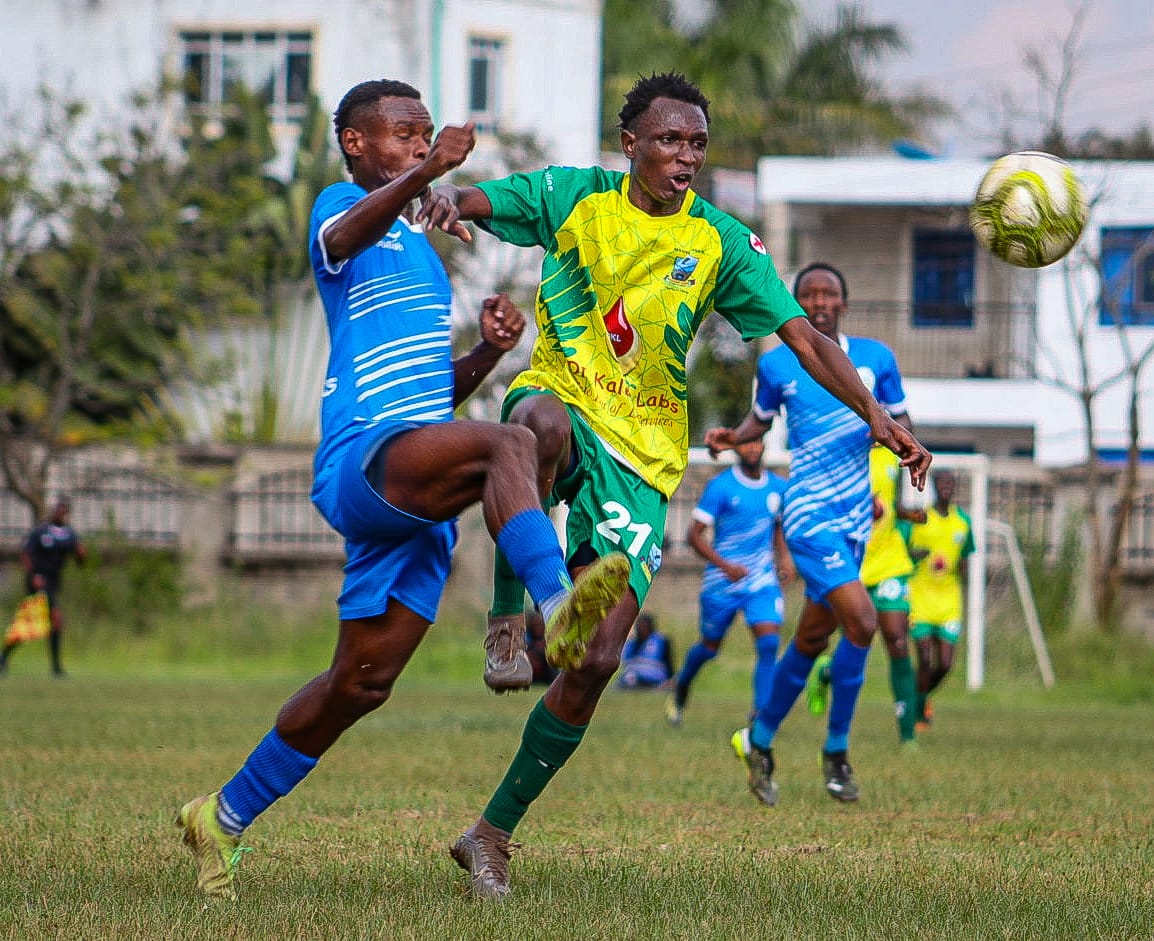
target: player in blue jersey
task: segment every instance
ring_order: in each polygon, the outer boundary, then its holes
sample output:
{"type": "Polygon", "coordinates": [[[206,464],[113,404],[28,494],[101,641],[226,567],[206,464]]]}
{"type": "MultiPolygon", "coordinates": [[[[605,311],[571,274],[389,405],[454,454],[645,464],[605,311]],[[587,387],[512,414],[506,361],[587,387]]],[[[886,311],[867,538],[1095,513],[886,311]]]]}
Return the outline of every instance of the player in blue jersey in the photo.
{"type": "Polygon", "coordinates": [[[692,682],[705,664],[716,657],[731,624],[740,612],[753,637],[757,660],[752,676],[754,712],[765,704],[778,648],[778,632],[785,613],[778,572],[791,578],[792,566],[784,543],[781,514],[786,481],[763,468],[764,444],[760,439],[737,446],[737,464],[713,478],[705,488],[693,512],[687,540],[691,548],[706,561],[700,596],[700,640],[689,649],[665,708],[665,717],[671,725],[680,726],[692,682]],[[713,531],[712,543],[705,535],[710,527],[713,531]]]}
{"type": "Polygon", "coordinates": [[[397,81],[369,81],[350,89],[334,114],[335,131],[353,181],[332,184],[317,197],[310,221],[310,254],[331,340],[312,497],[319,511],[346,539],[345,581],[338,600],[340,626],[331,666],[292,696],[238,773],[217,792],[188,802],[176,819],[198,866],[197,886],[208,895],[231,898],[241,835],[257,816],[298,784],[346,729],[388,700],[395,681],[434,621],[456,537],[455,517],[479,501],[487,527],[546,618],[547,648],[556,666],[579,667],[584,638],[619,601],[627,585],[628,564],[622,556],[608,556],[571,583],[552,523],[539,507],[535,438],[526,428],[455,420],[452,413],[521,337],[524,319],[504,294],[485,299],[480,316],[480,343],[454,361],[450,338],[451,300],[447,275],[420,226],[411,223],[414,202],[434,180],[463,163],[475,144],[474,126],[446,127],[434,138],[432,121],[415,88],[397,81]]]}
{"type": "MultiPolygon", "coordinates": [[[[715,452],[761,436],[784,408],[792,457],[783,518],[785,535],[795,566],[805,583],[807,597],[795,635],[775,667],[768,700],[749,727],[734,733],[733,746],[747,766],[750,789],[761,802],[773,806],[777,797],[772,746],[776,732],[804,687],[816,659],[840,624],[843,634],[832,656],[829,726],[821,758],[826,790],[835,800],[854,801],[860,793],[848,759],[849,732],[865,673],[866,660],[877,625],[877,613],[860,578],[860,566],[874,515],[869,473],[870,427],[814,381],[792,352],[784,346],[763,354],[758,363],[754,407],[736,429],[718,428],[706,432],[706,444],[715,452]]],[[[842,346],[867,388],[894,419],[909,429],[902,379],[892,352],[877,340],[843,336],[837,327],[846,307],[847,291],[844,277],[833,267],[820,262],[801,269],[794,283],[794,294],[816,331],[842,346]]],[[[918,489],[924,488],[924,470],[902,460],[918,489]]]]}

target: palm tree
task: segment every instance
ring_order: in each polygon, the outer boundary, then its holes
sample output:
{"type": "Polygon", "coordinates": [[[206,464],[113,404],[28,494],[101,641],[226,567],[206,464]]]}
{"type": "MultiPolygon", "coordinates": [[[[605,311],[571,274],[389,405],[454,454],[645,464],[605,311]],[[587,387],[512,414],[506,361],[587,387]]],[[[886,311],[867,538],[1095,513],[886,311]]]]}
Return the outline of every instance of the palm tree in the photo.
{"type": "Polygon", "coordinates": [[[870,23],[856,6],[839,7],[833,27],[799,27],[797,6],[790,0],[714,0],[708,19],[692,28],[679,24],[668,3],[661,0],[605,0],[603,139],[614,141],[615,109],[639,71],[678,69],[690,75],[711,98],[711,164],[749,169],[761,155],[776,153],[826,155],[857,151],[868,145],[885,145],[897,137],[916,136],[931,120],[950,113],[946,103],[926,95],[891,96],[874,76],[874,69],[889,56],[905,51],[905,40],[896,25],[870,23]]]}

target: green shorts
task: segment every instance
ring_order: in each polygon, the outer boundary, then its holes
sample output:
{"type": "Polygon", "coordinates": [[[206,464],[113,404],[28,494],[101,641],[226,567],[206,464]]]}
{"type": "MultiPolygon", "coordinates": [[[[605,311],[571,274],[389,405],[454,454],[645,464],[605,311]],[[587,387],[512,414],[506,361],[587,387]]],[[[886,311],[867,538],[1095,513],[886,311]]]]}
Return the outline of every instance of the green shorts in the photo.
{"type": "Polygon", "coordinates": [[[878,612],[895,611],[908,613],[910,609],[908,583],[908,576],[898,576],[884,579],[876,585],[866,588],[875,607],[878,612]]]}
{"type": "Polygon", "coordinates": [[[910,634],[911,638],[916,641],[933,637],[954,645],[958,644],[962,631],[962,620],[952,620],[939,624],[924,622],[916,622],[911,625],[910,634]]]}
{"type": "MultiPolygon", "coordinates": [[[[568,561],[581,565],[615,551],[623,552],[631,561],[630,584],[636,594],[639,606],[643,606],[654,576],[662,564],[662,549],[669,500],[659,491],[613,457],[576,409],[565,405],[570,417],[578,464],[571,473],[554,484],[552,506],[564,501],[568,507],[566,526],[566,553],[568,561]]],[[[502,421],[523,398],[548,391],[524,386],[508,393],[502,408],[502,421]]]]}

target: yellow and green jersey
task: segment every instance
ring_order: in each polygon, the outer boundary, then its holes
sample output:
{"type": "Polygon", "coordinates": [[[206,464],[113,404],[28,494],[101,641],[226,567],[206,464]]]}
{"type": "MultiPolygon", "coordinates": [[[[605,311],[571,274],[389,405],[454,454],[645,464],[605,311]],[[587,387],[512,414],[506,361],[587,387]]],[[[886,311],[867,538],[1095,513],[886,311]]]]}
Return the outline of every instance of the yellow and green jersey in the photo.
{"type": "Polygon", "coordinates": [[[539,334],[528,367],[510,387],[541,386],[580,411],[611,451],[660,492],[670,497],[683,476],[688,456],[686,358],[693,339],[706,316],[715,309],[748,340],[774,333],[788,318],[805,315],[779,277],[761,240],[741,223],[689,191],[678,214],[655,218],[628,201],[629,175],[598,168],[552,167],[479,184],[492,205],[492,216],[480,225],[505,242],[546,249],[535,307],[539,334]]]}
{"type": "Polygon", "coordinates": [[[881,516],[874,520],[861,567],[861,580],[868,588],[880,584],[883,580],[908,575],[914,570],[904,538],[897,526],[897,513],[902,469],[899,457],[885,447],[874,445],[869,454],[871,492],[881,507],[881,516]]]}
{"type": "Polygon", "coordinates": [[[926,553],[917,564],[909,583],[911,603],[911,622],[942,624],[962,618],[962,588],[959,576],[961,560],[975,551],[970,519],[964,512],[953,505],[944,516],[933,506],[928,510],[926,523],[907,526],[906,537],[910,549],[918,554],[926,553]]]}

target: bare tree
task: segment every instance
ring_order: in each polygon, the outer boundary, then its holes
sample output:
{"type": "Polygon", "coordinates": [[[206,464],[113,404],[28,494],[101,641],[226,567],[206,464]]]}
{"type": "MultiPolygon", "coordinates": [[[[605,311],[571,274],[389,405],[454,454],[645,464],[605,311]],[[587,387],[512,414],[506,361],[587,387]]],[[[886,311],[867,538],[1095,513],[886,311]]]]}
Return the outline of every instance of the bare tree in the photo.
{"type": "Polygon", "coordinates": [[[1085,519],[1089,537],[1088,565],[1095,619],[1100,629],[1109,630],[1117,621],[1124,541],[1132,519],[1139,483],[1141,408],[1145,370],[1154,357],[1154,338],[1140,340],[1131,328],[1129,311],[1124,299],[1135,281],[1137,260],[1154,250],[1154,235],[1132,252],[1127,266],[1108,279],[1101,256],[1081,245],[1061,263],[1065,298],[1065,333],[1038,335],[1035,339],[1034,377],[1070,395],[1078,402],[1085,453],[1085,519]],[[1126,456],[1114,487],[1097,454],[1102,440],[1099,412],[1104,395],[1120,386],[1124,386],[1125,416],[1123,428],[1126,456]],[[1115,338],[1120,364],[1105,367],[1098,361],[1106,335],[1115,338]],[[1063,349],[1073,350],[1073,363],[1063,349]]]}

